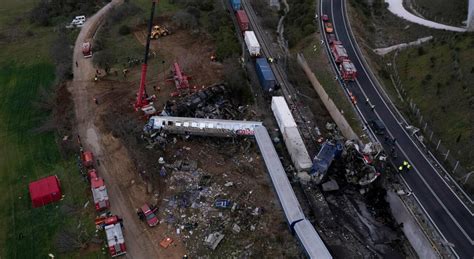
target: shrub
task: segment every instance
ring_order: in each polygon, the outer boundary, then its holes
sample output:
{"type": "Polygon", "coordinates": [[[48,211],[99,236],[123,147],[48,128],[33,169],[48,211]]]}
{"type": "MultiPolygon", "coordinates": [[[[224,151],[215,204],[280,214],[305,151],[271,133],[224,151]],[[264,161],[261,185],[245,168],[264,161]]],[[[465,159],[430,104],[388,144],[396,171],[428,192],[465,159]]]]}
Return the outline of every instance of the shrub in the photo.
{"type": "Polygon", "coordinates": [[[421,56],[425,54],[426,54],[426,52],[423,47],[419,47],[417,51],[418,55],[421,56]]]}
{"type": "Polygon", "coordinates": [[[131,31],[130,27],[126,25],[123,25],[119,27],[118,33],[121,35],[127,35],[131,33],[131,31]]]}

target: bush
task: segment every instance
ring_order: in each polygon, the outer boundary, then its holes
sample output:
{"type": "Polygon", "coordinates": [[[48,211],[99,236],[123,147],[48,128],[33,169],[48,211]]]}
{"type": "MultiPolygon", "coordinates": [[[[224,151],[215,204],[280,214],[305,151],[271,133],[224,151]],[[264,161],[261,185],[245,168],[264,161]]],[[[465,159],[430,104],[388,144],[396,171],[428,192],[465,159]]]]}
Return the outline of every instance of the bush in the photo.
{"type": "Polygon", "coordinates": [[[132,3],[125,3],[123,4],[118,6],[114,8],[109,17],[109,20],[114,23],[116,23],[122,20],[127,17],[132,16],[141,12],[143,12],[143,10],[136,5],[132,3]]]}
{"type": "Polygon", "coordinates": [[[131,33],[131,31],[130,27],[126,25],[123,25],[119,27],[118,32],[121,35],[127,35],[131,33]]]}
{"type": "Polygon", "coordinates": [[[178,27],[186,29],[196,29],[198,25],[198,21],[197,20],[194,16],[187,12],[183,11],[179,11],[172,17],[173,21],[178,27]]]}
{"type": "Polygon", "coordinates": [[[73,75],[72,72],[72,60],[73,52],[71,47],[72,41],[70,43],[69,35],[65,29],[61,29],[58,33],[57,38],[53,42],[51,46],[50,52],[56,66],[56,77],[58,81],[61,81],[71,79],[73,75]]]}
{"type": "Polygon", "coordinates": [[[105,0],[76,0],[72,1],[58,0],[42,0],[29,12],[29,19],[31,23],[37,24],[41,26],[47,26],[54,25],[55,21],[68,20],[69,22],[71,18],[76,15],[88,15],[94,13],[97,9],[97,7],[102,5],[109,1],[105,0]]]}
{"type": "Polygon", "coordinates": [[[417,51],[418,55],[421,56],[425,54],[426,54],[426,52],[423,47],[419,47],[417,51]]]}
{"type": "Polygon", "coordinates": [[[39,2],[37,6],[32,9],[29,16],[30,22],[42,26],[49,26],[50,24],[50,13],[51,11],[47,0],[43,0],[39,2]]]}

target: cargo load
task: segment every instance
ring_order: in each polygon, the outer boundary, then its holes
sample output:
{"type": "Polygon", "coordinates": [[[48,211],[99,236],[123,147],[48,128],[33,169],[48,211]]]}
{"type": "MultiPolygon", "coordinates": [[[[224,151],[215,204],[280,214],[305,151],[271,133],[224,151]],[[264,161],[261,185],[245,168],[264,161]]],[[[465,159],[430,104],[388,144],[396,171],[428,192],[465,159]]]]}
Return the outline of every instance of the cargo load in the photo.
{"type": "Polygon", "coordinates": [[[244,40],[245,42],[250,55],[250,56],[255,57],[261,56],[260,55],[260,46],[258,41],[253,31],[245,31],[244,34],[244,40]]]}
{"type": "Polygon", "coordinates": [[[310,174],[320,181],[324,177],[332,162],[337,156],[339,156],[343,148],[341,144],[336,144],[326,141],[321,148],[317,155],[314,159],[310,174]]]}
{"type": "Polygon", "coordinates": [[[269,92],[275,90],[276,84],[276,80],[272,70],[269,65],[266,59],[264,58],[257,58],[256,61],[256,72],[261,85],[262,85],[263,90],[269,92]]]}
{"type": "Polygon", "coordinates": [[[241,31],[241,32],[245,32],[245,31],[249,30],[249,20],[247,15],[244,10],[238,10],[236,13],[236,17],[239,27],[241,31]]]}
{"type": "Polygon", "coordinates": [[[241,8],[241,0],[230,0],[231,5],[234,11],[240,10],[241,8]]]}
{"type": "Polygon", "coordinates": [[[297,127],[297,125],[293,118],[292,114],[283,96],[275,96],[273,98],[272,96],[271,108],[274,114],[274,116],[276,120],[282,134],[284,133],[285,129],[285,128],[292,127],[297,127]]]}
{"type": "Polygon", "coordinates": [[[296,127],[288,127],[283,134],[283,138],[287,149],[293,163],[297,171],[309,171],[312,166],[312,162],[299,132],[296,127]]]}

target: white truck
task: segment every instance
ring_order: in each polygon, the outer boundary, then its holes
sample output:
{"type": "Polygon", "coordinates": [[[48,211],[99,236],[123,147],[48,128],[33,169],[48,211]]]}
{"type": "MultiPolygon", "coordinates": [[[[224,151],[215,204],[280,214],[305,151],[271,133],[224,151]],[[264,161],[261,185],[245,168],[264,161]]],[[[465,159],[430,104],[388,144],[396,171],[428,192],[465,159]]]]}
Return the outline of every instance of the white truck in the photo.
{"type": "Polygon", "coordinates": [[[261,55],[260,50],[260,46],[258,41],[253,31],[245,31],[244,34],[244,40],[245,42],[250,55],[250,56],[255,57],[257,57],[261,55]]]}

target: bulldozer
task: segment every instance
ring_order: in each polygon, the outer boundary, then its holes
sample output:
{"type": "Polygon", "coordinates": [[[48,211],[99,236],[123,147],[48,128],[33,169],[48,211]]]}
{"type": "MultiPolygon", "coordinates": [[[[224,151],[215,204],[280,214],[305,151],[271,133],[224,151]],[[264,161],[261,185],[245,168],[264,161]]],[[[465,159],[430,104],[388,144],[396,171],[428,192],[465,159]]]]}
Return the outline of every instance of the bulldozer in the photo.
{"type": "Polygon", "coordinates": [[[154,25],[152,29],[150,38],[153,39],[158,39],[160,37],[169,35],[170,33],[168,29],[166,27],[158,25],[154,25]]]}

